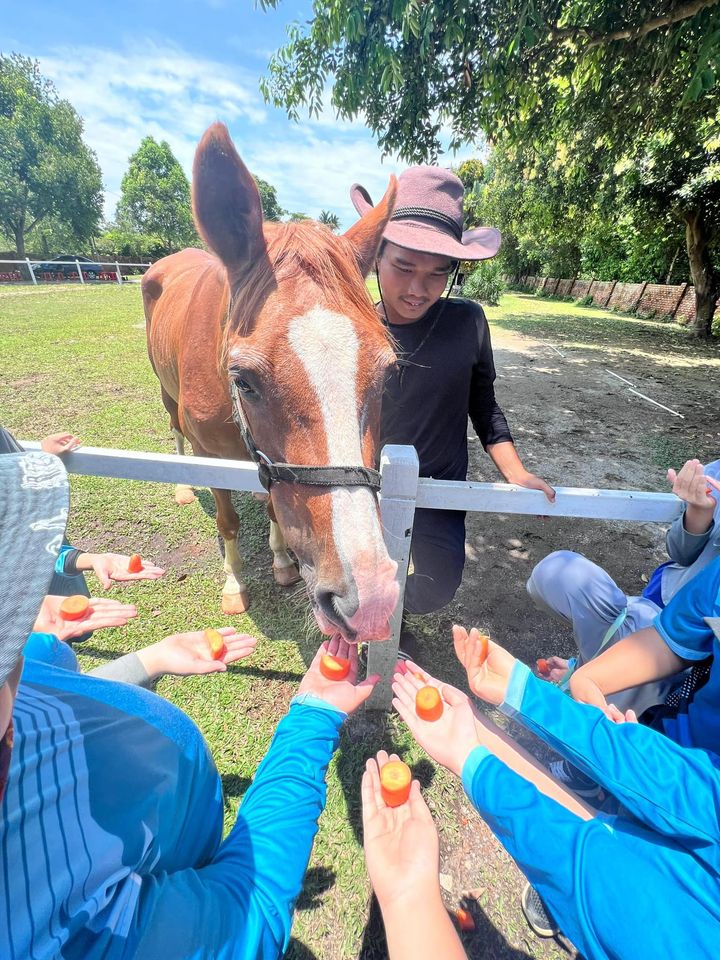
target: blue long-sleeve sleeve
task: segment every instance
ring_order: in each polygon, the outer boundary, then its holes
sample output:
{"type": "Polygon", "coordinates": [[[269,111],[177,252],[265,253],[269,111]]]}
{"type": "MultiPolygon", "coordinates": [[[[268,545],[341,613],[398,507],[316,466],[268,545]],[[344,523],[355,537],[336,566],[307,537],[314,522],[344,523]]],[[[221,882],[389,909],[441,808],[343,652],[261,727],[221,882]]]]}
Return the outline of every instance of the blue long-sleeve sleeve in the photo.
{"type": "Polygon", "coordinates": [[[520,722],[578,767],[613,793],[635,817],[658,834],[668,837],[689,849],[715,871],[720,870],[720,757],[706,751],[683,748],[658,732],[638,724],[613,724],[597,708],[575,702],[552,685],[533,676],[525,664],[517,663],[511,676],[505,700],[500,709],[520,722]]]}
{"type": "Polygon", "coordinates": [[[686,960],[688,953],[688,931],[692,931],[692,960],[709,960],[717,954],[717,932],[720,921],[719,877],[681,847],[628,820],[595,818],[585,822],[540,791],[480,746],[468,757],[462,772],[463,783],[471,801],[542,898],[565,935],[569,937],[586,960],[686,960]]]}
{"type": "Polygon", "coordinates": [[[143,880],[134,927],[138,937],[127,940],[126,957],[155,959],[160,956],[209,957],[220,960],[280,957],[289,942],[293,906],[301,887],[326,795],[325,772],[339,740],[339,730],[345,714],[310,704],[294,703],[277,729],[271,745],[240,808],[236,823],[211,862],[203,867],[143,880]]]}

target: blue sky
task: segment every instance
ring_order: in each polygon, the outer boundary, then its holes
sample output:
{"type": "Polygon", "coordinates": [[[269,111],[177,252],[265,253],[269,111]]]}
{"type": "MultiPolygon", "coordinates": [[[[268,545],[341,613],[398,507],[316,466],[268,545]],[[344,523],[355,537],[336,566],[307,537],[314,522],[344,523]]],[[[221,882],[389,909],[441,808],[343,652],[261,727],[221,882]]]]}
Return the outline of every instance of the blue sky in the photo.
{"type": "MultiPolygon", "coordinates": [[[[17,52],[38,59],[44,72],[84,119],[86,141],[97,153],[106,187],[106,217],[113,215],[127,161],[145,135],[167,140],[189,176],[195,146],[204,129],[217,118],[227,123],[239,151],[251,171],[275,185],[282,207],[316,216],[325,208],[338,214],[345,229],[357,218],[347,195],[352,181],[366,185],[376,202],[385,190],[390,172],[399,173],[405,165],[388,156],[385,161],[362,121],[340,122],[329,108],[321,117],[292,123],[283,112],[265,104],[257,84],[273,51],[283,43],[287,23],[309,17],[311,0],[284,0],[276,10],[265,13],[255,7],[254,0],[122,0],[115,4],[94,3],[77,6],[34,0],[31,15],[21,3],[9,4],[3,13],[2,53],[17,52]]],[[[479,152],[470,145],[455,155],[446,155],[441,162],[451,165],[479,152]]]]}

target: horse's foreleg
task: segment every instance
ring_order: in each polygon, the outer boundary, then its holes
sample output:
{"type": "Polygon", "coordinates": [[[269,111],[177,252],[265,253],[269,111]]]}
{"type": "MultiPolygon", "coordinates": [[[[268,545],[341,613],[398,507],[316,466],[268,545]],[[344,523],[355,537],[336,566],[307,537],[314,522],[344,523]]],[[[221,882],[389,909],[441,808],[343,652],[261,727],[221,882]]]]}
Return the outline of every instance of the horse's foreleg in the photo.
{"type": "Polygon", "coordinates": [[[275,581],[280,585],[288,586],[297,582],[301,579],[296,566],[288,553],[285,540],[278,524],[271,519],[270,524],[269,544],[273,555],[273,573],[275,581]]]}
{"type": "MultiPolygon", "coordinates": [[[[191,486],[184,484],[177,484],[175,487],[175,500],[178,505],[187,505],[195,501],[196,497],[191,486]]],[[[177,455],[184,456],[185,452],[185,439],[181,431],[173,426],[171,429],[175,442],[177,455]]]]}
{"type": "Polygon", "coordinates": [[[222,595],[222,611],[226,614],[243,614],[249,606],[247,591],[242,574],[243,565],[237,542],[239,530],[239,518],[232,504],[230,491],[212,489],[217,508],[217,525],[219,533],[224,542],[224,568],[226,579],[222,595]]]}

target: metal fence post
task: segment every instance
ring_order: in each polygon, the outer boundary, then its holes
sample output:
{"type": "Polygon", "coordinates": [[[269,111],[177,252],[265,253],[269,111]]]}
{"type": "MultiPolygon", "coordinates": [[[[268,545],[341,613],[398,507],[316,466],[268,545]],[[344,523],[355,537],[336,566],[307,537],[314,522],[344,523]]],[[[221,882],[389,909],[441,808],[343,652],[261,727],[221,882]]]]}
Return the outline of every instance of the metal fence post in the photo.
{"type": "Polygon", "coordinates": [[[77,268],[79,280],[80,280],[81,284],[85,285],[85,280],[78,260],[74,260],[75,264],[77,268]]]}
{"type": "Polygon", "coordinates": [[[26,264],[27,264],[30,276],[34,285],[37,285],[38,282],[33,269],[30,259],[26,257],[26,264]]]}
{"type": "Polygon", "coordinates": [[[391,619],[391,638],[385,642],[371,642],[368,646],[368,675],[378,673],[382,677],[367,702],[367,709],[382,710],[389,709],[392,699],[391,682],[397,658],[405,589],[418,484],[419,466],[417,454],[414,447],[401,445],[387,445],[382,449],[380,470],[382,481],[380,499],[380,508],[385,544],[390,556],[397,564],[396,580],[399,587],[398,601],[391,619]]]}
{"type": "Polygon", "coordinates": [[[122,285],[122,277],[119,262],[116,261],[115,264],[117,281],[119,285],[122,285]]]}

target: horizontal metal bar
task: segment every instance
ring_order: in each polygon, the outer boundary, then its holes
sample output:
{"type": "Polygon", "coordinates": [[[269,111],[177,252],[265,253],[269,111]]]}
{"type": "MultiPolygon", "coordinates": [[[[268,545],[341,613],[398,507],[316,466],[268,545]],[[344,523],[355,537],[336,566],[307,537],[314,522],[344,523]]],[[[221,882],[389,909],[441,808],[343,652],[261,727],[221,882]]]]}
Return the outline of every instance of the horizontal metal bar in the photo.
{"type": "MultiPolygon", "coordinates": [[[[183,484],[221,489],[265,493],[257,475],[257,467],[250,462],[200,457],[109,449],[84,446],[74,452],[63,455],[63,461],[69,473],[93,476],[113,477],[132,480],[183,484]]],[[[20,441],[25,450],[38,450],[41,446],[38,442],[20,441]]]]}
{"type": "Polygon", "coordinates": [[[674,494],[624,490],[613,490],[589,488],[556,487],[556,502],[551,504],[542,492],[508,484],[452,481],[421,478],[418,485],[417,508],[448,509],[481,512],[524,514],[564,517],[581,517],[608,520],[624,520],[670,522],[682,512],[682,502],[674,494]]]}
{"type": "MultiPolygon", "coordinates": [[[[30,260],[29,262],[34,266],[45,264],[70,265],[75,266],[75,260],[64,261],[54,260],[30,260]]],[[[93,260],[86,264],[80,261],[81,267],[85,265],[90,266],[96,265],[103,266],[115,266],[116,261],[109,261],[93,260]]],[[[153,263],[121,263],[120,266],[139,267],[149,267],[153,263]]],[[[27,265],[28,260],[0,260],[0,264],[7,264],[5,263],[27,265]]]]}

